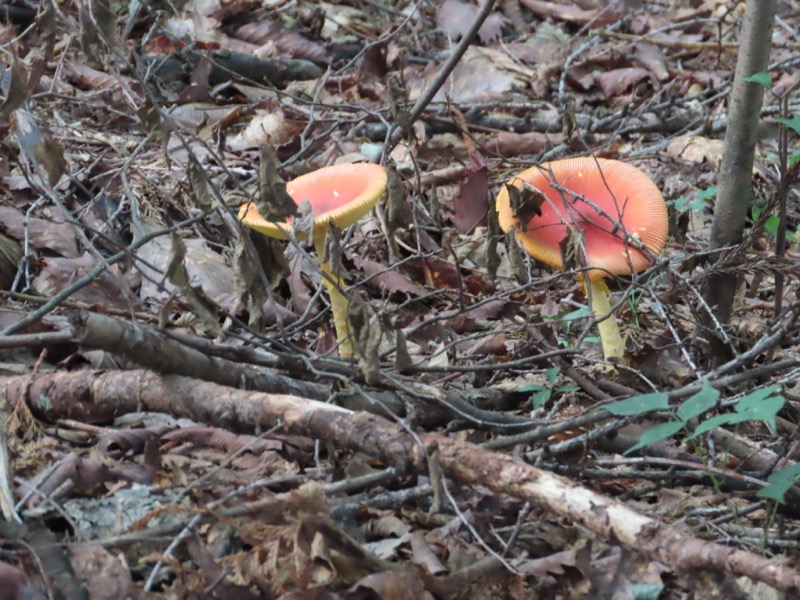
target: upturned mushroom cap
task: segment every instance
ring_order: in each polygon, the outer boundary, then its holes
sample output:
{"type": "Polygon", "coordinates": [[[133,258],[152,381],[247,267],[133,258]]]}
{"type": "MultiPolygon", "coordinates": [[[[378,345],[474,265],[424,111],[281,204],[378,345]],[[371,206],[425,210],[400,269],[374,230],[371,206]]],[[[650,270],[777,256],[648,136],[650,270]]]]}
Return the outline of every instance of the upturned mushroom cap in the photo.
{"type": "MultiPolygon", "coordinates": [[[[340,228],[344,228],[354,223],[370,211],[385,190],[387,183],[386,171],[380,165],[365,163],[353,163],[328,166],[299,177],[286,184],[287,192],[298,206],[305,200],[309,201],[314,219],[315,231],[324,230],[330,221],[340,228]]],[[[268,236],[285,240],[291,228],[291,216],[283,223],[264,220],[254,203],[249,203],[240,207],[239,218],[244,224],[268,236]]]]}
{"type": "Polygon", "coordinates": [[[663,197],[653,181],[639,169],[620,161],[583,157],[545,163],[522,172],[508,183],[519,188],[526,182],[543,193],[546,199],[541,206],[541,216],[534,216],[523,229],[513,213],[507,188],[503,187],[496,200],[499,222],[505,232],[516,227],[516,236],[529,254],[538,260],[556,268],[563,269],[559,243],[568,235],[568,224],[582,233],[587,256],[587,267],[597,267],[587,272],[590,280],[598,279],[609,274],[626,275],[646,269],[651,262],[647,254],[636,248],[636,240],[653,255],[658,255],[665,247],[668,235],[668,217],[663,197]]]}

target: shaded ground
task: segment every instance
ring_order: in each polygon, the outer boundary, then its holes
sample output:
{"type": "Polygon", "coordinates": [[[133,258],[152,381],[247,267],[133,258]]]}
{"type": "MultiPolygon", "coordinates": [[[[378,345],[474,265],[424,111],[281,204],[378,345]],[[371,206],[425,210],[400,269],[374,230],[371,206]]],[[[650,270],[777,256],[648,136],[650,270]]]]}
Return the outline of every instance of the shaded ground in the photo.
{"type": "Polygon", "coordinates": [[[5,496],[0,590],[79,597],[362,598],[761,598],[767,582],[791,598],[799,594],[795,473],[797,265],[794,163],[800,38],[797,2],[780,2],[753,180],[757,200],[746,242],[712,265],[707,258],[708,236],[744,3],[500,1],[448,79],[413,124],[408,115],[477,15],[478,6],[460,2],[198,2],[189,4],[73,5],[3,5],[9,24],[0,31],[7,50],[0,155],[1,394],[11,470],[4,473],[17,507],[5,496]],[[497,227],[492,203],[502,183],[537,162],[589,154],[633,163],[654,178],[670,208],[670,242],[661,260],[637,278],[609,281],[630,364],[607,370],[581,283],[528,259],[497,227]],[[389,190],[376,209],[348,230],[332,260],[343,267],[362,360],[338,360],[336,336],[313,244],[269,241],[242,228],[235,214],[264,187],[332,163],[381,162],[389,169],[389,190]],[[722,356],[709,352],[708,309],[699,292],[713,268],[740,274],[741,288],[722,356]],[[265,164],[264,145],[273,146],[279,166],[265,164]],[[606,411],[598,403],[633,398],[606,411]]]}

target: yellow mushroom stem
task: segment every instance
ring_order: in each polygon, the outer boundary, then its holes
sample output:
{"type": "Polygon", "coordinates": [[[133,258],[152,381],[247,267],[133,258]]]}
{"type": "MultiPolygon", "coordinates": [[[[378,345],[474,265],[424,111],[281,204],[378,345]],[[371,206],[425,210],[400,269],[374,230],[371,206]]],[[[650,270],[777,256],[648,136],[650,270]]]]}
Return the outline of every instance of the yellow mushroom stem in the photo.
{"type": "Polygon", "coordinates": [[[598,322],[598,327],[602,344],[605,360],[617,359],[620,363],[624,361],[624,352],[625,346],[615,317],[612,312],[609,296],[609,290],[603,279],[585,282],[584,286],[590,299],[591,307],[598,322]]]}
{"type": "Polygon", "coordinates": [[[347,324],[348,308],[349,302],[347,297],[340,291],[346,283],[334,273],[329,262],[325,261],[325,251],[326,229],[321,229],[314,232],[314,242],[319,264],[323,273],[323,281],[328,290],[339,349],[339,355],[343,358],[350,358],[354,356],[353,346],[349,336],[349,332],[347,324]]]}

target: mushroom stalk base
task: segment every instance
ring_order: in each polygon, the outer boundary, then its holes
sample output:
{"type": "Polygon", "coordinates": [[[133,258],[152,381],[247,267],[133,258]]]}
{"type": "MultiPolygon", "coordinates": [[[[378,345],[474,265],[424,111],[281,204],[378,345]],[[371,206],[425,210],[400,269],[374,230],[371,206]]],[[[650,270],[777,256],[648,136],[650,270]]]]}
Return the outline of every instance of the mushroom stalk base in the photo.
{"type": "Polygon", "coordinates": [[[597,321],[605,359],[610,360],[615,359],[619,362],[623,362],[625,346],[616,320],[612,312],[609,297],[609,290],[604,281],[601,279],[584,284],[590,299],[592,309],[597,321]]]}
{"type": "Polygon", "coordinates": [[[324,260],[325,252],[325,240],[326,232],[314,236],[315,248],[323,275],[322,279],[329,293],[334,324],[336,332],[340,358],[351,358],[354,354],[353,346],[349,336],[349,330],[347,324],[348,307],[349,303],[347,297],[342,294],[340,290],[344,285],[344,281],[333,273],[330,263],[324,260]]]}

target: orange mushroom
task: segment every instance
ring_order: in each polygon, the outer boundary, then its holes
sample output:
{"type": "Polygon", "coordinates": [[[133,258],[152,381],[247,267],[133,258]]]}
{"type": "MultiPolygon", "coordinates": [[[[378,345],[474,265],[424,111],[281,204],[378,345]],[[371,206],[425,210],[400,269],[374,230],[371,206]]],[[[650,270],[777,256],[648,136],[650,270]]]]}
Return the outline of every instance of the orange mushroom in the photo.
{"type": "MultiPolygon", "coordinates": [[[[344,283],[333,271],[330,264],[324,260],[325,250],[325,239],[329,222],[341,229],[353,224],[370,211],[384,192],[387,182],[386,171],[377,164],[355,163],[329,166],[302,176],[286,184],[287,192],[298,206],[305,200],[309,202],[314,219],[313,240],[319,263],[323,272],[323,279],[329,292],[333,316],[341,357],[353,357],[353,346],[347,334],[347,298],[340,292],[344,283]]],[[[253,202],[240,207],[239,218],[242,223],[268,236],[280,239],[288,239],[291,231],[291,216],[285,222],[267,221],[262,217],[253,202]]],[[[306,239],[299,230],[296,235],[301,239],[306,239]]]]}
{"type": "Polygon", "coordinates": [[[586,268],[579,276],[583,281],[593,311],[597,320],[605,358],[623,360],[624,344],[612,311],[604,278],[609,275],[630,275],[650,266],[652,256],[660,254],[665,247],[668,235],[667,211],[662,195],[652,180],[640,170],[621,161],[583,157],[550,162],[528,169],[510,181],[509,185],[522,189],[525,182],[543,194],[539,212],[522,225],[511,205],[510,193],[505,186],[499,193],[496,203],[500,225],[504,231],[515,230],[517,239],[532,257],[553,267],[564,269],[560,244],[572,232],[579,234],[582,262],[586,268]]]}

